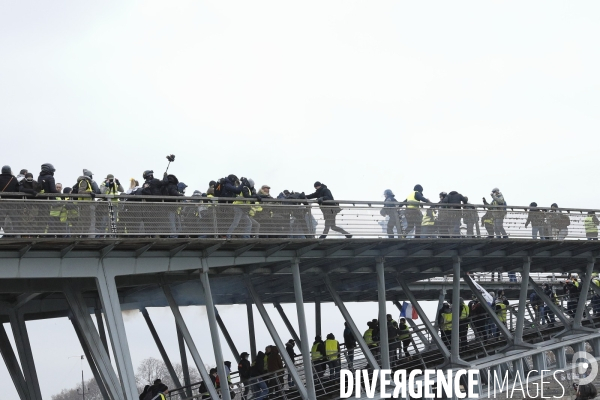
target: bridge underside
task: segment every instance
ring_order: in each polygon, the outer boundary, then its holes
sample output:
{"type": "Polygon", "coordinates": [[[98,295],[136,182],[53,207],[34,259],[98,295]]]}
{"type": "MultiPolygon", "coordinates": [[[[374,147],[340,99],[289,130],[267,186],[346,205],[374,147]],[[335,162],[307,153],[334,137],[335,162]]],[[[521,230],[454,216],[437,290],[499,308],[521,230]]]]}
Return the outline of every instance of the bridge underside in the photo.
{"type": "MultiPolygon", "coordinates": [[[[35,297],[20,305],[28,320],[66,316],[70,310],[62,292],[65,283],[75,285],[82,290],[89,307],[97,307],[98,298],[95,272],[85,276],[90,266],[118,260],[134,261],[134,268],[124,268],[125,274],[115,273],[122,309],[168,306],[159,285],[168,282],[179,305],[204,305],[199,278],[202,258],[214,260],[216,265],[209,265],[213,298],[217,305],[245,304],[250,301],[244,280],[251,279],[265,303],[295,303],[293,282],[291,278],[291,260],[299,258],[305,302],[332,301],[323,283],[323,274],[329,274],[343,302],[377,302],[376,258],[385,256],[385,274],[386,296],[388,300],[407,300],[399,282],[408,282],[417,300],[438,300],[441,289],[451,289],[451,281],[430,279],[451,275],[453,258],[462,257],[461,269],[470,273],[487,272],[509,273],[521,269],[524,257],[532,257],[531,272],[563,274],[569,272],[583,272],[587,259],[600,252],[600,243],[592,241],[481,240],[426,239],[406,240],[393,239],[335,240],[239,240],[131,239],[124,241],[100,239],[74,241],[66,239],[37,239],[34,243],[23,240],[3,240],[0,249],[0,303],[6,307],[18,303],[29,294],[36,293],[35,297]],[[48,261],[46,270],[39,262],[41,257],[48,261]],[[151,264],[152,272],[144,271],[144,263],[151,264]],[[76,272],[78,262],[83,273],[76,272]]],[[[485,282],[490,291],[502,287],[508,298],[518,298],[519,286],[517,282],[485,282]]],[[[470,297],[470,290],[463,283],[464,296],[470,297]]]]}

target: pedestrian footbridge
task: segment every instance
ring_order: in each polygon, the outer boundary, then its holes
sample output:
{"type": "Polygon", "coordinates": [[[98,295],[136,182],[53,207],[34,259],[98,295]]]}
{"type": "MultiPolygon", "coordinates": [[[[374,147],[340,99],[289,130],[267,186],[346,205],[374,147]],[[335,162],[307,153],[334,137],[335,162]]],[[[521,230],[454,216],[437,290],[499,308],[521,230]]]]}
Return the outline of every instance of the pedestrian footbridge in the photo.
{"type": "MultiPolygon", "coordinates": [[[[516,207],[505,216],[508,239],[448,234],[441,228],[424,239],[401,227],[391,238],[381,232],[382,204],[341,203],[336,222],[354,237],[334,236],[317,240],[313,220],[293,215],[298,210],[315,218],[317,229],[323,221],[322,209],[311,204],[271,204],[271,208],[286,207],[288,218],[265,225],[251,238],[234,230],[230,239],[226,236],[231,223],[216,209],[228,209],[231,204],[199,203],[215,216],[211,230],[184,230],[184,208],[199,204],[167,203],[98,201],[0,200],[0,205],[13,224],[4,223],[4,236],[0,241],[0,320],[11,325],[17,349],[13,349],[2,325],[0,329],[0,351],[21,399],[41,399],[34,358],[29,345],[26,321],[69,316],[106,399],[135,399],[138,395],[121,311],[141,310],[167,366],[172,365],[145,309],[152,307],[169,307],[175,318],[179,336],[205,380],[209,397],[229,400],[232,394],[243,396],[243,383],[233,374],[232,393],[215,388],[203,367],[202,358],[178,308],[187,305],[206,305],[220,382],[226,382],[219,331],[237,357],[238,352],[218,314],[219,305],[247,304],[250,322],[255,305],[287,367],[263,377],[271,383],[271,397],[312,399],[338,396],[339,383],[333,379],[336,369],[321,371],[321,360],[311,361],[312,334],[308,334],[303,305],[334,302],[359,341],[353,360],[343,345],[339,357],[341,367],[376,369],[454,368],[466,366],[482,371],[493,370],[514,372],[569,367],[569,355],[582,349],[600,357],[600,322],[593,314],[591,300],[599,288],[589,283],[600,249],[600,242],[586,239],[585,223],[589,210],[560,210],[572,220],[566,239],[553,236],[551,224],[542,239],[534,239],[524,225],[528,211],[516,207]],[[441,337],[435,320],[430,322],[418,305],[418,300],[439,300],[442,294],[453,304],[453,315],[459,315],[458,300],[479,292],[473,282],[505,289],[507,297],[516,300],[507,310],[505,325],[492,308],[486,308],[482,320],[470,319],[467,343],[460,343],[458,319],[452,319],[452,336],[441,337]],[[375,346],[367,345],[344,304],[377,301],[380,321],[386,320],[385,301],[413,303],[423,324],[412,323],[409,355],[397,351],[398,342],[383,330],[375,346]],[[264,307],[272,302],[286,321],[280,304],[295,303],[300,327],[297,331],[288,324],[303,354],[297,360],[289,360],[280,337],[264,307]],[[574,309],[564,298],[557,304],[546,297],[540,285],[547,282],[559,290],[563,277],[578,272],[582,288],[574,309]],[[554,324],[542,326],[527,299],[530,290],[535,290],[556,316],[554,324]],[[45,214],[57,206],[71,208],[73,219],[66,218],[59,226],[45,214]],[[476,328],[484,318],[494,331],[476,328]],[[113,347],[115,370],[108,356],[108,346],[113,347]],[[308,223],[299,231],[291,225],[303,220],[308,223]],[[37,207],[36,219],[26,213],[37,207]],[[287,374],[296,385],[288,387],[287,374]],[[175,229],[168,228],[175,221],[175,229]]],[[[197,383],[183,381],[170,398],[200,397],[197,383]]],[[[251,336],[252,356],[257,352],[251,336]]],[[[486,381],[479,390],[486,391],[486,381]]]]}

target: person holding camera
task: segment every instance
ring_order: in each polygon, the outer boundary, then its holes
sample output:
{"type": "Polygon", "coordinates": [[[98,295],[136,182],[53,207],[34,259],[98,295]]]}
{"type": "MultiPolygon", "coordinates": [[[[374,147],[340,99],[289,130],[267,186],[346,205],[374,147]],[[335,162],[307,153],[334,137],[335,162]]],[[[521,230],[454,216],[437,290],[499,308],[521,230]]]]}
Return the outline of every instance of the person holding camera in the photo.
{"type": "Polygon", "coordinates": [[[117,195],[122,192],[124,192],[124,190],[120,183],[118,179],[115,179],[114,174],[108,174],[105,179],[100,186],[100,193],[107,195],[117,195]]]}

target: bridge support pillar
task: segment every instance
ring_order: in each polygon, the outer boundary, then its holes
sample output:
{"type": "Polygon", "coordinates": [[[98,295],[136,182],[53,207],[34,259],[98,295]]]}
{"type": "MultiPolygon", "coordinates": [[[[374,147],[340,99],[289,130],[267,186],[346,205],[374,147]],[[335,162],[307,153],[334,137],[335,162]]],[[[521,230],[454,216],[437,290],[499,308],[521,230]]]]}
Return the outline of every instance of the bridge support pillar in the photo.
{"type": "Polygon", "coordinates": [[[321,302],[319,298],[318,297],[315,301],[315,328],[316,336],[321,336],[321,302]]]}
{"type": "Polygon", "coordinates": [[[583,327],[581,323],[585,309],[590,287],[591,281],[591,275],[593,271],[595,262],[595,258],[591,258],[588,262],[586,266],[586,271],[584,276],[581,282],[581,290],[574,320],[573,325],[573,330],[579,330],[583,327]]]}
{"type": "Polygon", "coordinates": [[[0,353],[3,358],[8,371],[14,384],[16,390],[21,400],[29,400],[29,394],[26,382],[19,365],[17,358],[11,345],[7,334],[3,324],[0,322],[0,353]]]}
{"type": "Polygon", "coordinates": [[[185,341],[183,337],[182,333],[176,323],[176,330],[180,355],[180,359],[182,367],[182,371],[184,380],[184,384],[186,387],[185,392],[187,397],[192,397],[192,391],[190,387],[191,383],[185,345],[185,341]]]}
{"type": "Polygon", "coordinates": [[[380,257],[376,261],[377,281],[379,318],[380,330],[380,343],[381,355],[382,369],[390,369],[390,362],[389,341],[387,325],[386,294],[384,267],[384,258],[380,257]]]}
{"type": "Polygon", "coordinates": [[[528,257],[524,260],[521,275],[522,276],[519,297],[519,305],[518,309],[516,326],[514,336],[515,341],[515,345],[521,345],[523,342],[523,335],[525,316],[525,309],[524,305],[527,303],[528,294],[527,296],[529,278],[530,270],[531,259],[532,258],[528,257]]]}
{"type": "Polygon", "coordinates": [[[165,284],[163,284],[162,288],[168,303],[174,316],[177,325],[186,343],[202,379],[205,383],[210,396],[214,399],[218,399],[219,397],[214,385],[211,380],[204,363],[200,355],[182,316],[177,304],[171,292],[170,287],[165,284]]]}
{"type": "Polygon", "coordinates": [[[565,369],[567,364],[566,360],[565,347],[559,347],[554,351],[556,359],[558,369],[565,369]]]}
{"type": "Polygon", "coordinates": [[[99,308],[94,309],[98,330],[100,337],[102,343],[105,349],[107,354],[110,359],[110,355],[106,333],[104,325],[104,321],[102,315],[101,309],[99,308]]]}
{"type": "Polygon", "coordinates": [[[276,308],[291,336],[298,346],[299,350],[301,347],[302,341],[296,332],[293,326],[287,317],[284,310],[283,309],[279,303],[274,303],[274,307],[276,308]]]}
{"type": "Polygon", "coordinates": [[[27,387],[30,400],[41,400],[42,398],[33,356],[25,321],[23,315],[18,311],[10,312],[10,319],[11,327],[15,341],[27,387]]]}
{"type": "Polygon", "coordinates": [[[255,331],[252,304],[251,299],[246,302],[247,313],[248,327],[250,345],[251,353],[251,360],[254,362],[256,359],[257,350],[256,345],[255,331]]]}
{"type": "Polygon", "coordinates": [[[325,283],[334,302],[352,331],[362,351],[369,366],[374,369],[380,369],[380,367],[373,355],[371,351],[350,315],[343,302],[337,293],[328,275],[326,273],[324,276],[325,283]]]}
{"type": "Polygon", "coordinates": [[[84,352],[85,357],[93,374],[94,378],[97,383],[103,399],[110,399],[105,383],[102,378],[94,361],[93,357],[82,333],[74,319],[71,319],[72,324],[84,352]]]}
{"type": "Polygon", "coordinates": [[[592,346],[593,352],[594,357],[600,357],[600,338],[595,338],[590,340],[590,345],[592,346]]]}
{"type": "MultiPolygon", "coordinates": [[[[284,345],[271,320],[264,306],[249,277],[247,277],[246,282],[247,289],[255,304],[267,328],[279,351],[281,356],[284,360],[285,364],[297,387],[300,395],[305,400],[315,400],[315,398],[309,398],[308,393],[300,377],[292,359],[288,355],[284,345]]],[[[307,379],[310,379],[310,371],[304,373],[308,374],[307,379]]]]}
{"type": "Polygon", "coordinates": [[[182,386],[176,373],[171,362],[169,357],[163,345],[146,308],[141,308],[140,310],[146,322],[152,336],[170,375],[173,382],[176,386],[177,389],[181,389],[182,386]]]}
{"type": "Polygon", "coordinates": [[[81,344],[83,348],[87,348],[94,363],[97,367],[102,383],[112,399],[122,399],[126,398],[123,392],[123,382],[119,381],[108,357],[108,353],[104,347],[87,308],[85,301],[80,293],[72,291],[71,287],[66,285],[63,291],[73,315],[72,322],[76,328],[76,333],[84,340],[81,344]]]}
{"type": "Polygon", "coordinates": [[[98,290],[104,312],[112,346],[115,360],[121,381],[121,384],[126,400],[133,400],[138,398],[135,375],[130,353],[118,294],[114,275],[110,274],[102,267],[96,278],[98,290]]]}
{"type": "MultiPolygon", "coordinates": [[[[310,340],[308,334],[305,315],[303,295],[301,283],[301,278],[299,266],[299,262],[296,258],[292,263],[291,267],[293,275],[294,285],[294,289],[299,328],[300,332],[302,345],[299,344],[302,356],[305,374],[305,378],[308,398],[316,400],[316,394],[314,382],[312,378],[312,373],[313,369],[312,365],[310,340]]],[[[340,362],[342,361],[338,358],[340,362]]]]}
{"type": "Polygon", "coordinates": [[[545,352],[541,352],[536,354],[535,353],[532,357],[533,361],[533,369],[538,371],[534,374],[540,376],[542,375],[542,371],[546,369],[547,362],[545,352]]]}
{"type": "Polygon", "coordinates": [[[219,327],[237,363],[239,363],[241,359],[240,355],[221,317],[218,311],[215,306],[216,321],[219,327]]]}
{"type": "Polygon", "coordinates": [[[225,382],[228,382],[228,376],[225,368],[218,328],[216,320],[216,311],[212,295],[208,274],[208,270],[204,270],[200,272],[200,278],[203,289],[209,325],[213,348],[217,365],[218,374],[224,390],[221,390],[221,395],[223,400],[231,400],[231,395],[225,382]]]}

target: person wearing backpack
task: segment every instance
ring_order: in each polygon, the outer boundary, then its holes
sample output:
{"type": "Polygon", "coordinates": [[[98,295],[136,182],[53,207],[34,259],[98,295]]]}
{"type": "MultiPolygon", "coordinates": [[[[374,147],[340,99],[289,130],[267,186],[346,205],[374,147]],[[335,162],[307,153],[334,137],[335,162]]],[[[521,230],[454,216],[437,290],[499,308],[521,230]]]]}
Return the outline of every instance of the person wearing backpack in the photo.
{"type": "Polygon", "coordinates": [[[83,174],[79,176],[76,183],[73,187],[72,193],[81,194],[88,194],[90,197],[78,197],[77,200],[88,202],[93,202],[90,204],[81,204],[77,221],[74,225],[74,232],[83,235],[87,235],[91,238],[96,237],[96,208],[94,202],[96,194],[100,194],[100,190],[93,178],[93,173],[87,169],[83,169],[83,174]]]}

